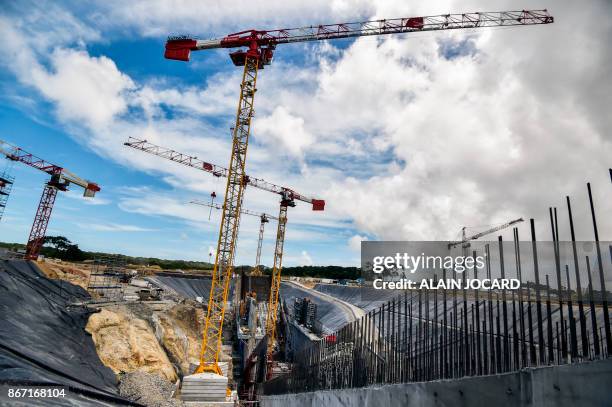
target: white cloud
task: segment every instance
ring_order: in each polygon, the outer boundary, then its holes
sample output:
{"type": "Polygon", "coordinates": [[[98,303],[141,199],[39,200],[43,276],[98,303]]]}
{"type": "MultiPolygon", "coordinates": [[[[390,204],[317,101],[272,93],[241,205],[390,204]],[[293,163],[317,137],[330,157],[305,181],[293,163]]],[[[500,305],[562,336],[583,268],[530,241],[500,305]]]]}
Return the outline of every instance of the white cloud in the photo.
{"type": "Polygon", "coordinates": [[[322,24],[350,20],[360,15],[367,14],[373,9],[371,2],[362,0],[347,1],[343,0],[313,0],[306,2],[297,0],[264,2],[265,1],[254,2],[243,0],[224,1],[224,2],[188,0],[175,4],[160,0],[150,1],[140,0],[128,2],[115,0],[100,3],[101,8],[92,12],[90,17],[105,26],[135,29],[139,35],[156,36],[165,36],[169,34],[187,33],[204,35],[215,31],[219,35],[225,35],[237,31],[242,31],[247,27],[261,29],[269,29],[300,25],[322,24]]]}
{"type": "Polygon", "coordinates": [[[188,204],[187,201],[182,201],[174,198],[167,194],[161,194],[148,188],[145,188],[138,191],[133,191],[120,197],[118,206],[122,210],[126,212],[156,217],[171,217],[185,221],[198,228],[210,229],[210,223],[207,223],[208,212],[199,206],[188,204]]]}
{"type": "Polygon", "coordinates": [[[77,190],[70,190],[63,195],[76,201],[78,201],[87,205],[100,206],[112,204],[112,200],[108,198],[100,197],[99,194],[93,198],[89,197],[85,197],[77,190]]]}
{"type": "Polygon", "coordinates": [[[259,139],[264,141],[272,150],[276,150],[282,153],[287,152],[291,155],[301,157],[304,149],[311,145],[314,141],[314,137],[304,129],[304,119],[293,115],[284,106],[279,106],[268,116],[262,117],[257,123],[257,134],[259,139]]]}
{"type": "Polygon", "coordinates": [[[359,252],[361,249],[361,243],[362,241],[366,241],[369,239],[365,236],[357,235],[355,235],[350,238],[349,237],[348,244],[350,249],[354,251],[359,252]]]}
{"type": "Polygon", "coordinates": [[[78,223],[78,226],[84,229],[95,231],[108,232],[146,232],[155,231],[155,229],[148,228],[144,228],[139,226],[126,224],[110,223],[105,224],[95,223],[88,223],[86,224],[82,223],[78,223]]]}
{"type": "Polygon", "coordinates": [[[307,251],[302,251],[301,253],[300,266],[309,266],[313,265],[313,261],[311,257],[307,251]]]}
{"type": "MultiPolygon", "coordinates": [[[[249,148],[248,173],[327,200],[325,213],[312,213],[303,204],[290,211],[290,223],[312,223],[327,227],[356,227],[359,234],[385,239],[450,239],[461,226],[499,223],[518,216],[538,218],[544,228],[549,204],[562,206],[565,194],[581,199],[575,204],[585,207],[585,180],[594,182],[599,213],[610,212],[612,205],[598,190],[608,184],[607,173],[612,146],[608,133],[612,120],[606,109],[612,104],[612,84],[607,74],[612,58],[607,40],[612,34],[612,25],[608,19],[586,30],[578,30],[566,21],[592,21],[611,12],[609,2],[578,3],[543,0],[558,20],[554,25],[500,30],[421,34],[359,39],[342,51],[330,44],[286,47],[287,52],[304,51],[307,60],[295,65],[283,57],[285,46],[278,46],[276,62],[259,75],[252,144],[249,148]],[[449,43],[459,46],[468,38],[474,51],[450,60],[440,52],[449,43]]],[[[22,83],[33,87],[56,106],[59,117],[73,135],[104,156],[163,177],[173,188],[208,193],[222,190],[224,183],[193,170],[120,146],[130,134],[226,165],[230,139],[218,121],[231,123],[238,93],[239,70],[233,69],[223,53],[210,53],[198,58],[224,67],[202,85],[177,84],[160,78],[143,83],[122,73],[109,58],[90,56],[82,46],[58,35],[55,43],[29,41],[32,26],[0,18],[0,32],[5,40],[1,56],[22,83]],[[175,116],[165,116],[169,107],[175,116]]],[[[450,1],[413,5],[402,2],[314,2],[299,7],[290,1],[280,4],[224,3],[223,7],[198,3],[172,8],[161,2],[111,2],[101,10],[95,8],[87,18],[99,17],[98,29],[132,30],[144,35],[158,35],[181,29],[220,30],[225,34],[231,26],[255,23],[273,27],[278,20],[291,22],[342,21],[344,16],[366,14],[378,17],[493,8],[490,2],[474,1],[470,6],[450,1]]],[[[168,201],[127,197],[120,208],[132,212],[180,217],[188,222],[203,216],[168,201]]],[[[278,199],[260,191],[248,191],[245,200],[246,207],[275,214],[278,199]]],[[[577,223],[588,225],[578,231],[580,238],[590,238],[588,211],[576,210],[577,223]]],[[[612,240],[612,218],[600,217],[602,235],[612,240]]],[[[87,32],[80,27],[78,36],[94,42],[98,31],[87,32]]],[[[495,8],[508,8],[511,2],[499,1],[495,8]]]]}
{"type": "Polygon", "coordinates": [[[120,72],[113,61],[105,56],[97,57],[92,57],[85,51],[65,49],[55,49],[50,58],[52,66],[51,73],[41,68],[32,71],[31,83],[46,97],[56,103],[59,118],[70,122],[81,121],[92,127],[99,127],[108,124],[117,115],[126,111],[128,104],[127,99],[127,93],[134,89],[134,83],[128,76],[120,72]]]}

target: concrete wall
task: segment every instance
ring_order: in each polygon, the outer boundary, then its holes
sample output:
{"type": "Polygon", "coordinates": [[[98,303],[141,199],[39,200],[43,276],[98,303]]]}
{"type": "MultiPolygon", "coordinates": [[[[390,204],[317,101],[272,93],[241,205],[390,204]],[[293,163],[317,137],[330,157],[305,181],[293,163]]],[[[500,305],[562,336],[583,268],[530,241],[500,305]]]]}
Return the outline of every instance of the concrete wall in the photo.
{"type": "Polygon", "coordinates": [[[371,406],[382,407],[386,406],[419,407],[447,406],[452,407],[466,406],[517,407],[515,406],[560,407],[612,406],[612,359],[573,365],[526,369],[517,373],[444,381],[390,385],[375,387],[271,396],[263,396],[262,407],[313,407],[324,406],[328,407],[371,406]]]}

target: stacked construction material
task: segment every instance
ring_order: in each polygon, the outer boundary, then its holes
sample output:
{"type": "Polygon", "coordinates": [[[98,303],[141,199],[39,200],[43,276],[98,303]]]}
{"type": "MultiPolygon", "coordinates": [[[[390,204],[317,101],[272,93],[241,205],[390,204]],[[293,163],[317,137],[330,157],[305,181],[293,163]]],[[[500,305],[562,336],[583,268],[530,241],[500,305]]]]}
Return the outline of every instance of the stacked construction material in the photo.
{"type": "Polygon", "coordinates": [[[228,377],[219,375],[212,373],[199,373],[184,377],[181,390],[181,400],[188,402],[222,402],[226,401],[228,384],[228,377]]]}
{"type": "Polygon", "coordinates": [[[294,305],[294,317],[297,322],[302,325],[308,328],[312,328],[315,324],[317,312],[317,305],[309,298],[296,298],[294,305]]]}

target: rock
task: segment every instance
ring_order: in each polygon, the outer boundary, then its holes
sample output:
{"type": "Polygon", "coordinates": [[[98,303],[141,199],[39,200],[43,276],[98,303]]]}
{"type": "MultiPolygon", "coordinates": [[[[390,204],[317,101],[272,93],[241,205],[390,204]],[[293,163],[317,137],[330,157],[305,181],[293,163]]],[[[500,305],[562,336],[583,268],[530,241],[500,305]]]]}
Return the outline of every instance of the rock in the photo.
{"type": "Polygon", "coordinates": [[[172,382],[177,381],[177,375],[168,357],[158,342],[152,329],[147,322],[132,315],[128,310],[122,308],[113,310],[105,309],[91,316],[85,330],[91,334],[99,356],[103,363],[116,373],[125,372],[155,372],[172,382]]]}
{"type": "Polygon", "coordinates": [[[194,307],[190,304],[178,304],[168,310],[163,312],[157,313],[153,320],[156,330],[157,337],[167,352],[171,360],[180,366],[182,373],[186,375],[192,373],[190,370],[190,362],[199,360],[199,356],[201,348],[201,331],[203,327],[205,315],[202,309],[194,307]]]}

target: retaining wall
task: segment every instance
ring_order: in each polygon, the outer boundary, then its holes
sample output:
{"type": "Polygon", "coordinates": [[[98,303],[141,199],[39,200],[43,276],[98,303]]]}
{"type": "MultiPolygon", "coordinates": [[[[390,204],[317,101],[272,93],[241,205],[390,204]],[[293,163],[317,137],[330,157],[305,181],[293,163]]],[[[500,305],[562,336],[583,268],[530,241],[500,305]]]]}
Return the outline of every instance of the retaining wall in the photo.
{"type": "Polygon", "coordinates": [[[499,407],[557,407],[612,406],[612,400],[612,359],[571,365],[525,369],[519,372],[497,375],[442,381],[390,385],[357,389],[335,390],[261,397],[263,407],[316,407],[320,406],[333,407],[366,406],[438,407],[442,406],[499,407]]]}

